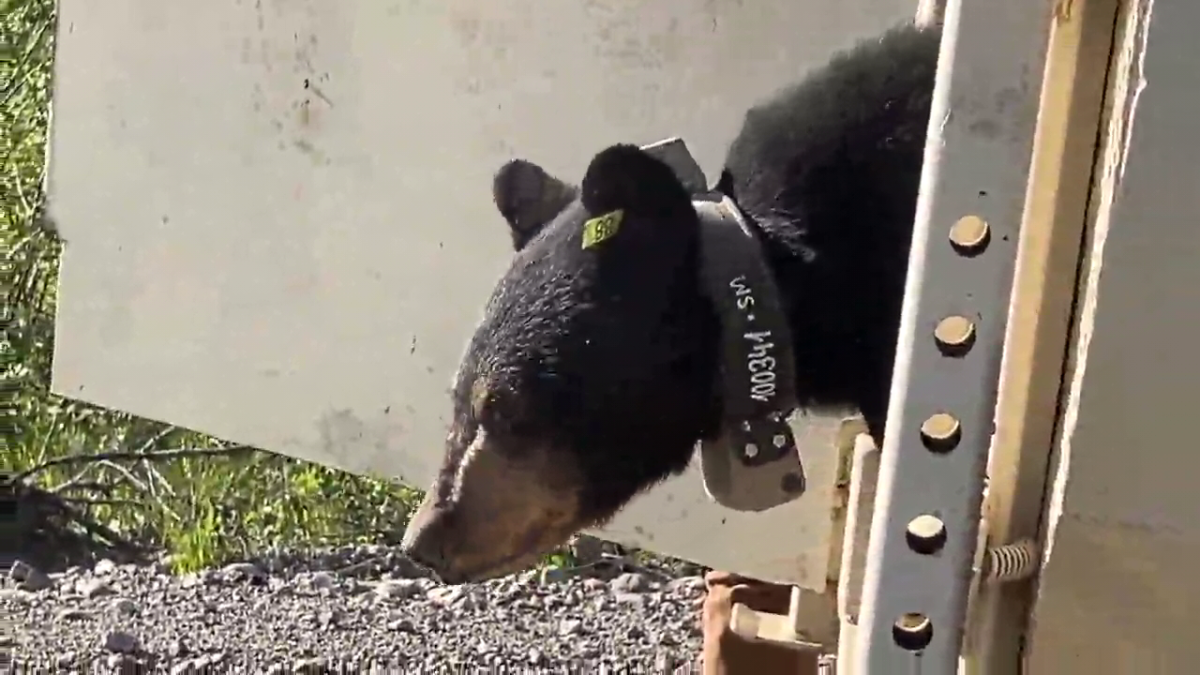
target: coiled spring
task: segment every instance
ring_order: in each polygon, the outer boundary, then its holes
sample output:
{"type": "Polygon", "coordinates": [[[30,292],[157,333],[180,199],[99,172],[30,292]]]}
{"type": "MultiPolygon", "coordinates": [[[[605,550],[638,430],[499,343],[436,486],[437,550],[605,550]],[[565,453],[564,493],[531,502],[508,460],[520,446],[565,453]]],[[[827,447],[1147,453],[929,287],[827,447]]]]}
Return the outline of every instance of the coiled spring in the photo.
{"type": "Polygon", "coordinates": [[[1014,543],[988,548],[983,558],[981,571],[983,580],[989,583],[1003,583],[1021,580],[1029,577],[1036,571],[1039,561],[1038,546],[1032,539],[1024,539],[1014,543]]]}

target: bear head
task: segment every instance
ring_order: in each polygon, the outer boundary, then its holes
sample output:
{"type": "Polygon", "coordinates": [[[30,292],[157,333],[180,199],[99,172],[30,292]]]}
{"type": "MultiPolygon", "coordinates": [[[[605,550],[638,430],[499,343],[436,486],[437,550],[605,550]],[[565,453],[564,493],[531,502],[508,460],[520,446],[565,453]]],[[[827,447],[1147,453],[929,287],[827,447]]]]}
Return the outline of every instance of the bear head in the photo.
{"type": "Polygon", "coordinates": [[[441,471],[405,534],[405,549],[411,556],[451,583],[490,578],[525,568],[579,530],[604,523],[637,494],[688,467],[696,442],[717,432],[721,405],[714,388],[719,322],[698,281],[699,223],[690,195],[669,166],[636,147],[616,144],[593,157],[579,186],[569,185],[527,160],[513,160],[498,170],[493,184],[494,202],[509,227],[516,254],[489,300],[453,383],[453,415],[441,471]]]}

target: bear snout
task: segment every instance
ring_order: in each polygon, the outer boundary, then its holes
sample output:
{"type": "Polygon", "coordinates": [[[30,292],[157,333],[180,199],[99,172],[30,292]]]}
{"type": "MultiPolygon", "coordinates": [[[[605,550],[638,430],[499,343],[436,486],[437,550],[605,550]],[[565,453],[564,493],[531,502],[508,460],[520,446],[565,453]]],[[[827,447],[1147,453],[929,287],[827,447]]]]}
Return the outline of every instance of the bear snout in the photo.
{"type": "Polygon", "coordinates": [[[447,533],[452,529],[451,517],[447,510],[438,507],[435,491],[430,491],[412,516],[406,528],[401,545],[402,553],[414,562],[430,571],[438,580],[448,583],[455,583],[447,579],[454,576],[452,561],[446,554],[447,533]]]}
{"type": "Polygon", "coordinates": [[[466,452],[447,460],[455,465],[442,467],[442,478],[430,489],[407,526],[401,550],[415,562],[427,568],[446,583],[476,582],[516,572],[535,564],[541,556],[564,544],[575,532],[588,525],[581,512],[579,471],[547,448],[523,447],[519,453],[480,430],[466,452]]]}

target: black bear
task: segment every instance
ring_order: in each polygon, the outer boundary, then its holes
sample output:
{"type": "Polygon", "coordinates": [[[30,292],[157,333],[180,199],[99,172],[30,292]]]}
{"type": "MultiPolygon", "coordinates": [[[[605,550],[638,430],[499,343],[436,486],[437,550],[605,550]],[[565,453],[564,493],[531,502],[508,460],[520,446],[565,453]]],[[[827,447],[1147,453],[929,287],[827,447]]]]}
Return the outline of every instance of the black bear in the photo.
{"type": "MultiPolygon", "coordinates": [[[[716,434],[723,407],[717,381],[719,320],[698,279],[698,218],[689,192],[668,166],[633,145],[615,145],[595,154],[578,186],[557,179],[532,162],[514,159],[496,173],[493,188],[495,204],[509,226],[516,255],[492,294],[454,380],[452,423],[439,476],[405,534],[405,549],[449,583],[483,580],[522,569],[581,529],[602,524],[639,493],[688,467],[698,441],[716,434]],[[619,210],[621,219],[599,233],[584,223],[619,210]]],[[[716,189],[734,200],[759,238],[790,322],[799,402],[807,409],[846,404],[860,409],[877,439],[884,423],[941,32],[907,23],[834,56],[828,64],[746,112],[743,128],[733,142],[716,189]]]]}

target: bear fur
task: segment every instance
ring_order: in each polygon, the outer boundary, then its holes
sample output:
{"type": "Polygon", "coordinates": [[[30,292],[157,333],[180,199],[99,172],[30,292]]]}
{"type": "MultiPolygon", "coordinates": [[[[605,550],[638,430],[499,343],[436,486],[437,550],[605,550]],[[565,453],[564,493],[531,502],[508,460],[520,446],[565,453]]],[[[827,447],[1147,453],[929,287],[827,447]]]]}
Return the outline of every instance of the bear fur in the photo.
{"type": "MultiPolygon", "coordinates": [[[[442,470],[404,539],[411,554],[448,580],[477,580],[517,570],[585,528],[603,524],[636,495],[688,467],[697,442],[717,434],[722,410],[718,346],[719,321],[700,281],[698,221],[690,196],[667,166],[632,145],[614,145],[595,154],[578,186],[559,179],[530,161],[515,159],[498,170],[492,187],[495,204],[508,226],[516,253],[494,291],[457,372],[452,395],[453,415],[442,470]],[[616,235],[591,248],[580,245],[585,220],[618,210],[624,215],[616,235]]],[[[715,188],[735,200],[759,238],[791,326],[798,398],[804,409],[855,407],[861,411],[878,442],[885,418],[940,39],[939,28],[904,24],[838,54],[822,67],[748,110],[715,188]]]]}

